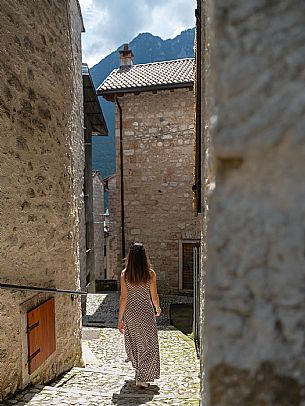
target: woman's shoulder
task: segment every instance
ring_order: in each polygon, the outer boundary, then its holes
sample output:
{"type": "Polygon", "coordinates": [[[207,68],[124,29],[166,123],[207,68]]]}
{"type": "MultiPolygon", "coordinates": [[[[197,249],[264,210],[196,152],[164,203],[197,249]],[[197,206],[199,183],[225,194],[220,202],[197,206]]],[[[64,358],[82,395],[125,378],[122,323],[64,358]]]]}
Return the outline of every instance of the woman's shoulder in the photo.
{"type": "Polygon", "coordinates": [[[156,278],[156,274],[154,270],[152,269],[149,270],[150,278],[152,279],[156,278]]]}

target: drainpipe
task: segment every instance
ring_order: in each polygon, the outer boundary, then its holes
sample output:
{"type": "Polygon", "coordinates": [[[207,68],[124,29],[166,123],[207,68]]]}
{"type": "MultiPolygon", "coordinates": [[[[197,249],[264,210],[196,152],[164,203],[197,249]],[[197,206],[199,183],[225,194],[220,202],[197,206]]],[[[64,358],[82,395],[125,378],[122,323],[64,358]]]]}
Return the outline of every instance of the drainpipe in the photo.
{"type": "Polygon", "coordinates": [[[122,240],[121,246],[121,250],[122,262],[125,257],[125,237],[124,216],[124,192],[123,171],[123,128],[122,113],[122,109],[118,101],[117,97],[116,96],[115,100],[119,110],[120,124],[119,134],[120,150],[120,183],[121,211],[121,242],[122,240]]]}
{"type": "Polygon", "coordinates": [[[197,9],[195,10],[196,24],[196,82],[195,86],[196,92],[196,149],[195,174],[195,183],[193,186],[193,190],[195,193],[195,215],[202,212],[201,184],[202,178],[201,170],[202,160],[201,152],[202,134],[201,107],[202,100],[201,87],[201,73],[202,65],[201,61],[202,55],[201,32],[201,3],[199,0],[197,3],[197,9]]]}

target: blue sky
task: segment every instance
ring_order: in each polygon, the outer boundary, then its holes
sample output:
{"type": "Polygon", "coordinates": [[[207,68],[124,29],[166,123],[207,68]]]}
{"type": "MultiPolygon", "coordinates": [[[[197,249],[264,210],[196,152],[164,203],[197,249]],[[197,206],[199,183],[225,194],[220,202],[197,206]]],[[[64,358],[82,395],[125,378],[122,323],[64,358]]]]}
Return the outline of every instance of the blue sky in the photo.
{"type": "Polygon", "coordinates": [[[182,30],[195,26],[194,15],[194,11],[196,4],[196,0],[79,0],[81,7],[86,32],[82,34],[83,50],[83,61],[88,63],[90,67],[114,50],[120,45],[126,42],[130,42],[134,37],[143,32],[149,32],[154,35],[157,35],[164,39],[172,38],[179,34],[182,30]]]}

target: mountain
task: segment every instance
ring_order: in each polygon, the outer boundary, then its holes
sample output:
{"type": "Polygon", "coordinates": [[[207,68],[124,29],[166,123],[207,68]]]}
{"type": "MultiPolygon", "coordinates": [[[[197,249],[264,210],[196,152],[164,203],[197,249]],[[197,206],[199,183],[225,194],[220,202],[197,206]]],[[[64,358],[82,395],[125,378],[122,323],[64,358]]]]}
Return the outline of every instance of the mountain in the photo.
{"type": "MultiPolygon", "coordinates": [[[[149,33],[141,33],[129,43],[129,48],[133,51],[135,64],[177,59],[190,57],[194,57],[194,39],[195,29],[193,28],[184,31],[175,38],[164,40],[149,33]]],[[[100,101],[109,131],[109,137],[93,137],[93,169],[100,171],[103,177],[109,176],[115,172],[115,149],[114,126],[114,103],[108,102],[100,96],[100,101]]],[[[90,69],[93,81],[96,88],[100,85],[109,74],[115,69],[119,67],[119,51],[122,47],[111,53],[90,69]]]]}

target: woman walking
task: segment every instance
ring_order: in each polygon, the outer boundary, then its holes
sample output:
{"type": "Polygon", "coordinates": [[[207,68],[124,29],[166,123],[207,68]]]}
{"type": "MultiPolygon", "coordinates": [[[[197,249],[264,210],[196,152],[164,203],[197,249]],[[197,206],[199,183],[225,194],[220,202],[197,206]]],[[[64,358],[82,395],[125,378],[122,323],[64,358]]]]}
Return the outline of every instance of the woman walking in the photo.
{"type": "Polygon", "coordinates": [[[160,316],[161,310],[157,291],[156,274],[152,269],[143,244],[139,243],[135,243],[131,245],[130,250],[126,259],[125,269],[121,273],[121,289],[120,304],[118,320],[118,328],[120,332],[124,334],[125,345],[128,361],[131,361],[135,371],[135,375],[136,385],[140,387],[148,387],[149,383],[160,377],[160,362],[158,336],[155,316],[160,316]]]}

